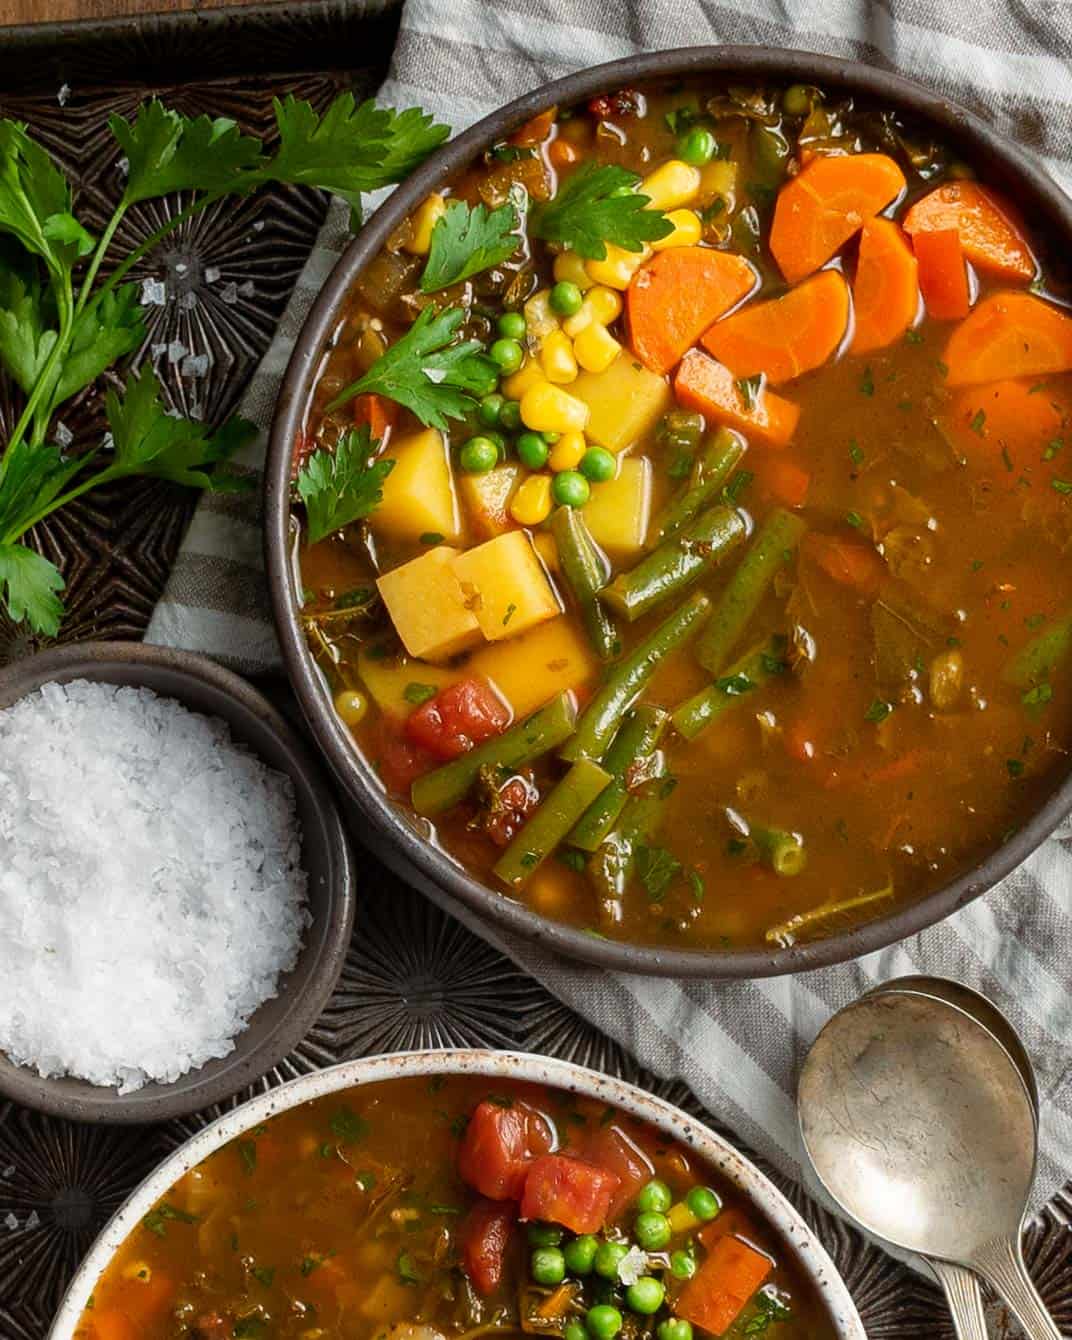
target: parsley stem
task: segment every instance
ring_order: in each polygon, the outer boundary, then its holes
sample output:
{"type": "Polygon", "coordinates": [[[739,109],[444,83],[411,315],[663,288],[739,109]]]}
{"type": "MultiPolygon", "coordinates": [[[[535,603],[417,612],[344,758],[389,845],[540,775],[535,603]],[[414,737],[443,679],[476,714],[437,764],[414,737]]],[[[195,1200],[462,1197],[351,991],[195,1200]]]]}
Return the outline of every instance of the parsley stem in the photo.
{"type": "Polygon", "coordinates": [[[86,493],[121,476],[125,472],[113,466],[109,466],[103,470],[90,476],[50,501],[18,526],[15,530],[2,537],[2,544],[11,544],[16,542],[36,525],[54,512],[86,493]]]}
{"type": "Polygon", "coordinates": [[[53,374],[67,350],[73,332],[73,296],[70,272],[53,276],[56,283],[56,298],[60,330],[57,338],[36,380],[22,412],[9,437],[0,460],[0,482],[2,482],[13,447],[23,440],[31,423],[38,415],[38,424],[47,422],[52,410],[51,399],[42,407],[43,396],[54,394],[55,382],[53,374]]]}
{"type": "Polygon", "coordinates": [[[85,308],[101,265],[117,230],[129,206],[121,199],[100,238],[82,284],[74,314],[79,315],[85,308]]]}

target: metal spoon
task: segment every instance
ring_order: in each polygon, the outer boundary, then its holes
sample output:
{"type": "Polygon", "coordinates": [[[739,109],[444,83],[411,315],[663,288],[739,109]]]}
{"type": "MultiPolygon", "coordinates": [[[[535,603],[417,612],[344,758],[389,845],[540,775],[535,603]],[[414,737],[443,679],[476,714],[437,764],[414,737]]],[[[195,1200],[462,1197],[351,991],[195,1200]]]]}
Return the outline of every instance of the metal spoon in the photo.
{"type": "MultiPolygon", "coordinates": [[[[889,991],[903,991],[944,1000],[970,1014],[994,1036],[1017,1066],[1032,1102],[1037,1128],[1039,1111],[1039,1101],[1035,1073],[1021,1039],[1004,1014],[983,995],[956,981],[923,975],[901,977],[878,985],[866,993],[869,997],[889,991]]],[[[927,1264],[942,1286],[951,1314],[958,1340],[989,1340],[981,1287],[978,1277],[970,1271],[948,1262],[928,1259],[927,1264]]]]}
{"type": "Polygon", "coordinates": [[[1027,1274],[1019,1244],[1038,1150],[1034,1106],[1019,1069],[995,1037],[975,1017],[947,1000],[889,989],[861,999],[835,1016],[821,1032],[803,1067],[798,1095],[802,1135],[817,1174],[829,1193],[868,1231],[920,1256],[978,1272],[1006,1302],[1031,1340],[1062,1340],[1027,1274]]]}

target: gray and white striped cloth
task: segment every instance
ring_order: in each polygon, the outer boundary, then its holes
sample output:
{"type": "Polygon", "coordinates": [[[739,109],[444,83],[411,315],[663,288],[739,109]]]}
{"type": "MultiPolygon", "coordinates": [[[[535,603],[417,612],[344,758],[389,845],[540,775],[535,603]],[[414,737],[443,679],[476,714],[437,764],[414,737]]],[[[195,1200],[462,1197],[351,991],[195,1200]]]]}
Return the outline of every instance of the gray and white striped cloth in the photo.
{"type": "MultiPolygon", "coordinates": [[[[463,918],[657,1074],[682,1077],[720,1121],[785,1173],[802,1175],[793,1096],[798,1068],[808,1045],[829,1015],[877,982],[903,973],[926,972],[957,978],[983,991],[1012,1017],[1037,1065],[1043,1102],[1042,1147],[1036,1200],[1046,1201],[1072,1173],[1072,832],[1066,828],[993,892],[922,935],[853,963],[789,978],[728,984],[651,980],[572,965],[496,935],[462,911],[463,918]]],[[[407,0],[389,81],[380,96],[390,105],[421,104],[458,131],[524,90],[588,65],[638,51],[719,41],[798,47],[891,67],[975,108],[1040,155],[1053,174],[1072,186],[1072,6],[1062,0],[630,0],[407,0]]],[[[208,497],[201,501],[147,640],[202,651],[248,673],[275,667],[279,661],[260,575],[261,539],[255,501],[208,497]]],[[[266,426],[294,336],[346,239],[346,210],[334,208],[312,254],[273,342],[245,397],[241,412],[266,426]]],[[[265,449],[263,434],[243,462],[258,469],[265,449]]]]}

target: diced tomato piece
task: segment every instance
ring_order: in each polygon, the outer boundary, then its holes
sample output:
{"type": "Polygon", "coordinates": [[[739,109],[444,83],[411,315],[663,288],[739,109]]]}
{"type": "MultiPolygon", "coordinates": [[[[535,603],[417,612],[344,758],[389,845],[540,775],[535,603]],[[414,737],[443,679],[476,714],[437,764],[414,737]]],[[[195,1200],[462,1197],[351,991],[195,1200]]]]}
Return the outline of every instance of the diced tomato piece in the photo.
{"type": "Polygon", "coordinates": [[[492,1294],[499,1287],[503,1271],[505,1254],[517,1216],[517,1205],[511,1201],[496,1201],[482,1196],[472,1207],[461,1228],[462,1252],[462,1266],[477,1292],[484,1296],[492,1294]]]}
{"type": "Polygon", "coordinates": [[[374,729],[371,750],[371,758],[388,790],[397,793],[407,793],[413,781],[436,766],[438,757],[406,738],[403,732],[404,724],[396,719],[385,716],[378,719],[374,729]]]}
{"type": "Polygon", "coordinates": [[[368,423],[371,438],[383,441],[396,423],[398,410],[396,402],[375,393],[364,393],[355,398],[353,405],[353,420],[356,427],[368,423]]]}
{"type": "Polygon", "coordinates": [[[458,1166],[461,1178],[482,1195],[493,1200],[520,1200],[528,1169],[533,1160],[549,1148],[551,1137],[547,1124],[537,1111],[527,1104],[516,1102],[507,1108],[485,1099],[472,1113],[459,1151],[458,1166]]]}
{"type": "Polygon", "coordinates": [[[737,1237],[727,1236],[718,1240],[697,1273],[685,1286],[672,1308],[676,1315],[715,1335],[724,1335],[771,1272],[772,1266],[770,1259],[737,1237]]]}
{"type": "Polygon", "coordinates": [[[499,786],[487,809],[480,818],[480,826],[494,844],[505,848],[523,825],[527,817],[539,803],[540,791],[533,781],[530,771],[526,769],[524,774],[518,774],[509,778],[499,786]]]}
{"type": "Polygon", "coordinates": [[[613,1220],[630,1204],[644,1185],[654,1177],[654,1166],[648,1157],[619,1126],[612,1124],[601,1128],[584,1144],[583,1155],[599,1167],[609,1170],[618,1177],[619,1184],[608,1206],[608,1218],[613,1220]]]}
{"type": "Polygon", "coordinates": [[[404,731],[407,740],[443,760],[451,760],[468,751],[478,743],[500,733],[510,721],[510,712],[485,679],[468,678],[448,686],[419,707],[406,719],[404,731]]]}
{"type": "Polygon", "coordinates": [[[558,1223],[576,1233],[596,1233],[606,1222],[611,1202],[619,1185],[619,1178],[615,1173],[569,1155],[550,1154],[536,1160],[528,1170],[521,1202],[521,1217],[558,1223]]]}
{"type": "Polygon", "coordinates": [[[638,90],[630,88],[623,88],[611,94],[604,94],[589,101],[588,110],[591,115],[600,120],[606,120],[616,117],[623,118],[639,115],[642,105],[642,96],[638,90]]]}

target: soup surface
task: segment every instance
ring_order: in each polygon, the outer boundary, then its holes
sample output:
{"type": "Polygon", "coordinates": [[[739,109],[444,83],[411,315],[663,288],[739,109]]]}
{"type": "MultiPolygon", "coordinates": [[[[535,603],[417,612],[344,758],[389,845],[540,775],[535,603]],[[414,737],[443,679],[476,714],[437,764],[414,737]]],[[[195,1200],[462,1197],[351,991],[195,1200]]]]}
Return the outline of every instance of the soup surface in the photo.
{"type": "Polygon", "coordinates": [[[1072,324],[1027,221],[971,169],[893,113],[814,88],[723,88],[706,82],[624,91],[538,117],[422,204],[360,278],[325,361],[295,458],[296,490],[305,504],[302,619],[342,717],[389,791],[428,819],[433,839],[504,895],[604,936],[683,946],[781,945],[843,929],[937,888],[1013,831],[1065,769],[1072,700],[1053,676],[1072,648],[1072,446],[1067,445],[1072,324]]]}
{"type": "Polygon", "coordinates": [[[771,1230],[691,1152],[615,1109],[557,1090],[472,1076],[383,1082],[325,1097],[281,1115],[221,1149],[179,1181],[135,1229],[102,1278],[76,1332],[79,1340],[149,1340],[293,1337],[303,1340],[474,1340],[480,1336],[544,1335],[572,1340],[691,1340],[695,1334],[777,1336],[781,1340],[827,1340],[835,1330],[814,1289],[787,1259],[771,1230]]]}

